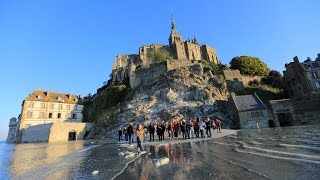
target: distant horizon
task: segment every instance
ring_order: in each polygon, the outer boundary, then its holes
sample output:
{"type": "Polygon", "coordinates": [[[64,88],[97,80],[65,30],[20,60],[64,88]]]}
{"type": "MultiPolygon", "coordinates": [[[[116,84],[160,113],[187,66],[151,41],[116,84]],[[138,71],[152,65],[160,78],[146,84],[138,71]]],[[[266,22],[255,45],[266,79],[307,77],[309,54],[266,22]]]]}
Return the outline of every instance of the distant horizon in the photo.
{"type": "Polygon", "coordinates": [[[113,62],[117,54],[137,54],[140,46],[153,43],[168,44],[171,22],[171,10],[173,13],[178,31],[184,39],[196,36],[200,44],[207,44],[215,48],[219,59],[222,64],[228,64],[233,57],[244,55],[258,57],[268,65],[271,70],[276,70],[282,73],[285,63],[291,63],[296,55],[302,63],[309,56],[313,61],[320,51],[319,46],[320,38],[319,34],[320,30],[318,7],[320,7],[320,1],[315,0],[297,1],[275,1],[277,0],[253,2],[249,0],[238,1],[230,0],[219,2],[207,0],[197,3],[163,1],[159,2],[139,1],[130,2],[122,1],[115,2],[97,1],[92,2],[82,1],[40,1],[24,2],[6,1],[0,1],[0,73],[2,86],[0,96],[2,101],[0,115],[0,140],[5,140],[8,132],[8,124],[11,117],[20,115],[22,101],[37,88],[58,92],[80,95],[95,94],[96,90],[103,85],[103,82],[108,80],[111,72],[113,62]]]}

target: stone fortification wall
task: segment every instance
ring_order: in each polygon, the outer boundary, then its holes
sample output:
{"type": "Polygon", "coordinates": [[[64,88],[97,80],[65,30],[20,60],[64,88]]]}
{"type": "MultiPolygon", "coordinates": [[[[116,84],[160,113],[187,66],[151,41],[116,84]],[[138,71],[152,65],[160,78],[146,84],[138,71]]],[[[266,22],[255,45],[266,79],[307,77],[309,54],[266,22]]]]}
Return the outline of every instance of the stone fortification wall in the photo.
{"type": "Polygon", "coordinates": [[[64,142],[68,141],[68,138],[69,132],[75,131],[76,133],[76,139],[79,140],[83,139],[84,135],[86,132],[87,131],[89,132],[92,126],[92,124],[90,123],[71,123],[68,122],[64,123],[54,123],[51,128],[49,137],[48,142],[64,142]]]}
{"type": "Polygon", "coordinates": [[[151,82],[157,78],[162,74],[166,73],[167,71],[167,65],[166,61],[163,62],[151,64],[148,68],[136,69],[136,70],[130,77],[130,86],[133,88],[137,87],[139,85],[143,85],[151,82]]]}
{"type": "Polygon", "coordinates": [[[48,142],[50,130],[51,126],[52,128],[53,123],[49,123],[47,124],[43,124],[31,126],[25,129],[22,135],[22,137],[21,142],[24,143],[41,142],[48,142]]]}
{"type": "Polygon", "coordinates": [[[192,61],[188,60],[184,60],[172,59],[173,60],[169,60],[165,61],[167,62],[167,71],[168,71],[179,68],[184,67],[191,66],[193,64],[192,61]]]}

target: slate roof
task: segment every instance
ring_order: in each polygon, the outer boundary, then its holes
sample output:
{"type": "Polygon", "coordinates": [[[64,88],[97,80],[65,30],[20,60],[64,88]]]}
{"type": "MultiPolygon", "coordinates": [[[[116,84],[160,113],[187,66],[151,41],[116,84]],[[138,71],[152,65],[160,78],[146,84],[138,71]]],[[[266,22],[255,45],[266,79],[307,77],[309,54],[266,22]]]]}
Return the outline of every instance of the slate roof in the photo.
{"type": "Polygon", "coordinates": [[[247,95],[235,96],[232,97],[235,104],[239,112],[250,111],[265,110],[266,108],[262,101],[261,102],[260,98],[255,94],[251,95],[247,95]]]}
{"type": "Polygon", "coordinates": [[[60,102],[72,104],[76,104],[77,102],[78,97],[76,95],[72,94],[59,93],[51,91],[44,91],[40,89],[36,89],[32,94],[28,94],[30,95],[24,100],[35,101],[53,102],[60,102]]]}

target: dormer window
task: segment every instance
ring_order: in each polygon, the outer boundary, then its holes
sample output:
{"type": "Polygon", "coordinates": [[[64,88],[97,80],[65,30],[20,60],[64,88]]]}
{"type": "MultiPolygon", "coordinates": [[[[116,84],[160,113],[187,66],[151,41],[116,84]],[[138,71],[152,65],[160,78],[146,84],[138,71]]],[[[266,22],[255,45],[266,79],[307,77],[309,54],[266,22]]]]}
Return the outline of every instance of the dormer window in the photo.
{"type": "Polygon", "coordinates": [[[78,103],[78,99],[74,99],[75,103],[78,103]]]}
{"type": "Polygon", "coordinates": [[[64,99],[62,97],[58,97],[57,100],[60,102],[64,102],[64,99]]]}
{"type": "Polygon", "coordinates": [[[41,100],[43,98],[41,97],[43,96],[39,95],[37,96],[38,100],[41,100]]]}

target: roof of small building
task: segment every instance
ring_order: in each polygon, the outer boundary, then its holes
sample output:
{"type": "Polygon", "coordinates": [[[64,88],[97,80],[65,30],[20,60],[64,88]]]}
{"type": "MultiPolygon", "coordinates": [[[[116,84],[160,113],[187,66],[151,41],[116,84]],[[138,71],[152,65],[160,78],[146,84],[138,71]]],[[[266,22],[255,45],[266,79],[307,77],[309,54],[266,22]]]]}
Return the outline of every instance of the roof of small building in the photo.
{"type": "Polygon", "coordinates": [[[239,112],[250,111],[265,110],[266,108],[265,106],[259,97],[255,94],[251,95],[246,95],[236,96],[232,96],[234,102],[239,112]]]}
{"type": "Polygon", "coordinates": [[[31,101],[35,101],[52,102],[59,102],[72,104],[76,104],[78,99],[78,98],[76,95],[68,93],[69,94],[64,93],[60,93],[51,91],[44,91],[40,89],[36,89],[33,93],[29,94],[29,95],[25,100],[31,101]]]}

